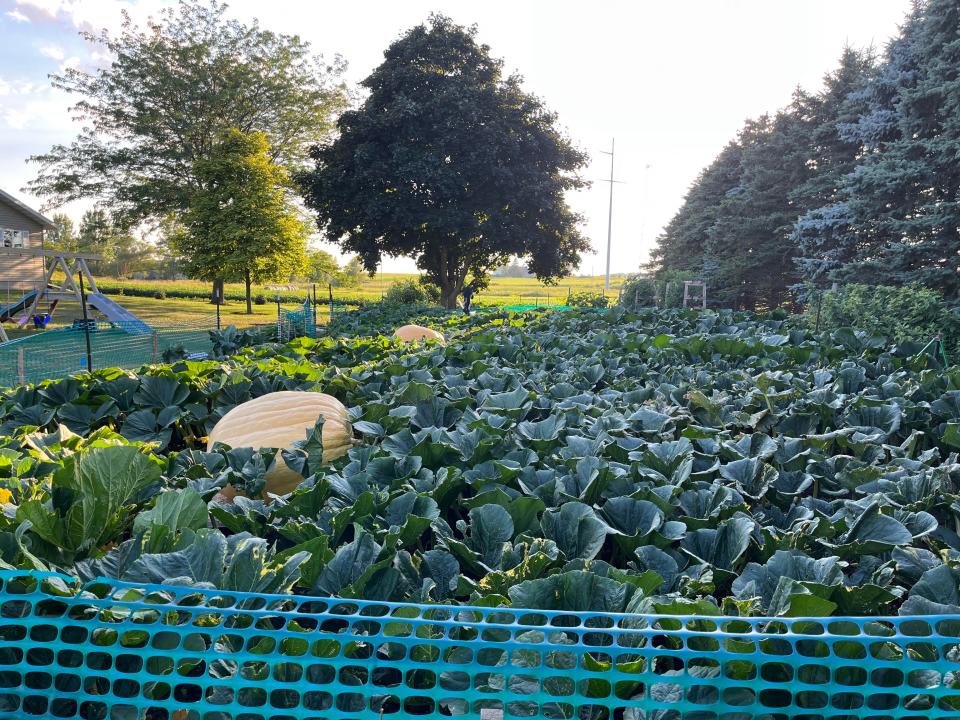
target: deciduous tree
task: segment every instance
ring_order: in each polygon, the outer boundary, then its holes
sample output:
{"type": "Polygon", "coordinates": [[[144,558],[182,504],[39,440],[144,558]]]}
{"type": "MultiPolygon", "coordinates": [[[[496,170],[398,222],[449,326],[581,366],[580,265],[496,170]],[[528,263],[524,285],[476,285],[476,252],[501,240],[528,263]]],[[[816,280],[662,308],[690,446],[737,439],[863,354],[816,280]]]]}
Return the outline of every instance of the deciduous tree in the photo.
{"type": "Polygon", "coordinates": [[[266,132],[272,160],[293,169],[306,161],[309,148],[327,137],[332,128],[332,116],[345,106],[345,91],[338,78],[342,62],[326,63],[297,37],[279,34],[226,18],[226,4],[182,0],[177,8],[168,8],[141,28],[125,15],[120,34],[82,33],[110,59],[92,72],[73,66],[52,78],[53,85],[78,98],[72,111],[83,120],[84,129],[72,143],[54,146],[48,153],[33,158],[39,165],[39,175],[29,186],[32,193],[46,198],[50,207],[78,199],[94,199],[127,225],[184,212],[199,184],[193,168],[210,155],[219,132],[233,127],[245,132],[266,132]]]}
{"type": "Polygon", "coordinates": [[[491,57],[488,47],[477,42],[475,28],[465,28],[437,14],[426,24],[415,27],[386,49],[384,62],[361,83],[370,93],[362,106],[339,117],[339,138],[315,151],[316,169],[301,178],[307,202],[317,213],[320,228],[346,251],[356,253],[371,274],[385,254],[413,257],[429,281],[441,287],[443,305],[452,308],[469,275],[474,282],[483,283],[489,272],[519,255],[537,277],[549,281],[569,272],[589,246],[578,230],[579,218],[566,204],[564,193],[584,185],[577,172],[588,160],[559,130],[556,117],[534,96],[524,91],[517,75],[504,76],[502,61],[491,57]]]}
{"type": "Polygon", "coordinates": [[[209,157],[196,161],[193,171],[200,187],[190,197],[189,209],[184,216],[184,231],[175,237],[176,251],[185,258],[186,268],[191,275],[208,280],[243,280],[245,284],[247,313],[252,314],[251,283],[287,278],[304,270],[307,229],[288,197],[289,176],[281,166],[271,161],[266,134],[261,132],[245,133],[235,128],[221,134],[209,157]]]}

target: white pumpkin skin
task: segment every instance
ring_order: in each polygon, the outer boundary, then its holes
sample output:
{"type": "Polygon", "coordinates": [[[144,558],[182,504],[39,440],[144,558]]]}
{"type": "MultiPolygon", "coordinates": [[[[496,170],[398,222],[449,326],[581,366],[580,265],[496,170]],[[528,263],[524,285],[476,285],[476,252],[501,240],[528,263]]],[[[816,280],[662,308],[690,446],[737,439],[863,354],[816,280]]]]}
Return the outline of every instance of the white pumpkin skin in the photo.
{"type": "MultiPolygon", "coordinates": [[[[352,446],[352,427],[347,419],[347,409],[339,400],[327,394],[310,392],[277,391],[237,405],[219,420],[209,435],[207,445],[208,452],[218,442],[234,447],[290,449],[294,442],[304,440],[322,414],[325,419],[322,431],[323,451],[322,463],[327,463],[345,454],[352,446]]],[[[275,466],[267,475],[264,493],[282,495],[290,492],[303,481],[302,476],[285,465],[278,450],[275,466]]],[[[229,501],[238,494],[229,484],[219,494],[229,501]]]]}
{"type": "Polygon", "coordinates": [[[417,325],[409,324],[397,328],[394,333],[395,337],[406,342],[414,342],[424,340],[436,340],[443,344],[445,341],[442,334],[432,329],[417,325]]]}

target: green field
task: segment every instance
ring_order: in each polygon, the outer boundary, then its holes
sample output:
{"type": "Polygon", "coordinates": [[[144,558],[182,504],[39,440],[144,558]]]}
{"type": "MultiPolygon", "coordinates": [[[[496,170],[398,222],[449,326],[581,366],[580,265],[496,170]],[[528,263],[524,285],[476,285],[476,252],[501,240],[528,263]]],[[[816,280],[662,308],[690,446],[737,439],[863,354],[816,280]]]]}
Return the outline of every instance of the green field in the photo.
{"type": "MultiPolygon", "coordinates": [[[[563,304],[569,292],[603,291],[604,280],[602,276],[566,278],[554,286],[548,286],[533,278],[493,278],[489,288],[475,295],[474,302],[478,304],[500,305],[521,304],[563,304]]],[[[120,280],[104,278],[97,281],[101,290],[108,294],[117,294],[122,291],[125,296],[165,293],[168,299],[178,295],[189,295],[200,302],[210,294],[210,283],[195,280],[155,281],[120,280]]],[[[372,278],[364,276],[357,285],[331,288],[335,302],[349,302],[379,300],[389,287],[397,281],[419,277],[415,274],[381,273],[372,278]]],[[[311,283],[254,285],[253,296],[262,295],[269,306],[279,292],[282,298],[292,301],[305,299],[314,290],[311,283]]],[[[242,303],[243,285],[239,283],[226,283],[225,294],[229,303],[242,303]]],[[[618,290],[626,275],[611,276],[611,290],[606,294],[616,299],[618,290]]],[[[328,287],[317,284],[318,299],[322,301],[329,297],[328,287]]]]}

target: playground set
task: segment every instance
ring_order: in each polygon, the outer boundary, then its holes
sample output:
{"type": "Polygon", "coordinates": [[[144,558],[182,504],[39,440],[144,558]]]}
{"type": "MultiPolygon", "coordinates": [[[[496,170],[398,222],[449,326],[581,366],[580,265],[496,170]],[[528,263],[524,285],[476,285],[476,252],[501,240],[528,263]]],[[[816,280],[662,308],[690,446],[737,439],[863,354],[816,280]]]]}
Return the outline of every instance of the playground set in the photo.
{"type": "Polygon", "coordinates": [[[38,286],[25,292],[21,297],[9,304],[0,308],[0,341],[5,342],[9,339],[2,323],[14,322],[21,327],[39,317],[46,321],[34,323],[42,326],[53,316],[58,304],[64,301],[75,301],[98,312],[112,325],[134,335],[148,335],[153,331],[145,322],[100,292],[87,264],[88,260],[100,260],[97,255],[23,247],[2,247],[0,251],[0,263],[9,258],[34,257],[43,258],[46,268],[42,279],[38,286]],[[59,284],[52,279],[57,269],[63,270],[64,278],[59,284]]]}
{"type": "MultiPolygon", "coordinates": [[[[66,376],[73,373],[113,367],[131,369],[175,358],[206,359],[214,349],[215,337],[212,332],[222,330],[218,306],[216,316],[168,325],[149,324],[101,292],[87,262],[98,259],[96,255],[19,247],[0,247],[0,274],[6,264],[24,257],[43,260],[43,272],[31,273],[30,268],[41,263],[19,263],[28,270],[13,276],[7,267],[7,277],[16,276],[23,295],[0,307],[0,387],[20,385],[66,376]],[[63,302],[77,302],[83,310],[82,317],[62,327],[45,329],[51,318],[63,302]],[[41,330],[10,340],[3,328],[3,322],[15,323],[21,327],[31,323],[41,330]]],[[[282,309],[278,301],[276,322],[257,327],[265,342],[271,339],[285,341],[301,335],[314,336],[316,332],[316,301],[309,300],[294,310],[282,309]]]]}

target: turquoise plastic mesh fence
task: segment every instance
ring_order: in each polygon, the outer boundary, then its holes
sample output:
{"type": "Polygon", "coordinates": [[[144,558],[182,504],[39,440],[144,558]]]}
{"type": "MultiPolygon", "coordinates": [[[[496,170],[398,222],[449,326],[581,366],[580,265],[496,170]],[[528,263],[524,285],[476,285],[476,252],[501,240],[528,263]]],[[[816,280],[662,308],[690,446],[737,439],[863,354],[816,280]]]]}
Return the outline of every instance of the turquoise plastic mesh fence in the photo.
{"type": "Polygon", "coordinates": [[[255,594],[102,580],[83,585],[54,573],[0,572],[0,717],[173,720],[273,720],[438,717],[481,717],[481,710],[495,710],[510,718],[575,718],[585,720],[729,720],[797,718],[960,718],[960,617],[782,619],[648,616],[440,606],[255,594]]]}

